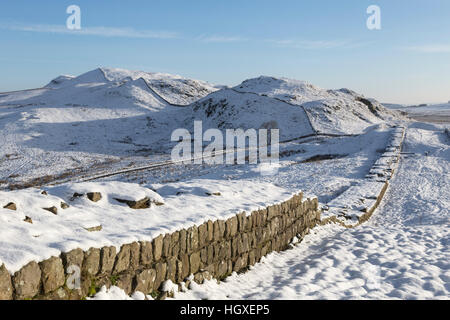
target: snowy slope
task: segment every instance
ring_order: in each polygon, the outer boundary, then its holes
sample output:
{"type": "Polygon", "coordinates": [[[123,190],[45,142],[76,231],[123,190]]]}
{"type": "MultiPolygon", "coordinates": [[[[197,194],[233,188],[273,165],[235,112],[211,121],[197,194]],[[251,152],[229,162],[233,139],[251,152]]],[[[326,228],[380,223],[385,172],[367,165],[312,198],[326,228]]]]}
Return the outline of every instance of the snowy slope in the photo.
{"type": "Polygon", "coordinates": [[[138,71],[131,71],[123,69],[102,68],[101,70],[107,80],[115,82],[120,82],[132,80],[136,80],[142,78],[154,92],[171,104],[180,105],[187,105],[203,97],[212,92],[217,91],[216,87],[206,82],[197,80],[187,79],[180,76],[161,73],[153,73],[138,71]]]}
{"type": "Polygon", "coordinates": [[[66,82],[71,80],[75,78],[74,76],[68,75],[61,75],[54,79],[48,84],[44,87],[47,88],[56,89],[64,85],[66,82]]]}

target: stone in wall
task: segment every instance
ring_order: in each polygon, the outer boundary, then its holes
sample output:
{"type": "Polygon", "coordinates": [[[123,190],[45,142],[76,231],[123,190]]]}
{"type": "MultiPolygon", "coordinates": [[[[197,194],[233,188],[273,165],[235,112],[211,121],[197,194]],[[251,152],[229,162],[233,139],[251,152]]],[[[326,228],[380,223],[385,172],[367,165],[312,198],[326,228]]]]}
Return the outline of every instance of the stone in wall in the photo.
{"type": "Polygon", "coordinates": [[[0,300],[12,300],[13,296],[13,288],[11,280],[11,277],[8,271],[4,265],[0,265],[0,300]]]}
{"type": "Polygon", "coordinates": [[[42,276],[42,281],[43,293],[46,294],[54,291],[65,284],[65,274],[63,265],[62,260],[58,257],[52,257],[44,261],[39,264],[41,270],[42,276]]]}
{"type": "Polygon", "coordinates": [[[153,269],[145,269],[141,271],[136,275],[135,283],[136,283],[135,291],[139,291],[145,293],[143,294],[148,294],[152,292],[153,290],[156,278],[156,271],[153,269]]]}
{"type": "Polygon", "coordinates": [[[74,249],[67,253],[62,253],[61,256],[63,263],[66,268],[66,269],[72,265],[77,266],[80,268],[82,267],[84,258],[84,253],[82,249],[74,249]]]}
{"type": "Polygon", "coordinates": [[[153,290],[158,290],[160,287],[162,283],[162,282],[166,280],[167,266],[168,265],[164,262],[159,262],[155,265],[156,275],[153,290]]]}
{"type": "Polygon", "coordinates": [[[153,250],[154,260],[156,261],[160,260],[162,255],[163,241],[163,237],[164,236],[160,235],[153,240],[153,250]]]}
{"type": "Polygon", "coordinates": [[[26,299],[30,299],[39,294],[40,290],[41,282],[41,271],[38,264],[34,261],[29,263],[20,270],[14,274],[13,281],[14,286],[15,290],[15,299],[22,300],[26,299]]]}
{"type": "Polygon", "coordinates": [[[129,273],[123,273],[125,274],[121,274],[118,278],[115,285],[120,288],[128,295],[132,293],[133,280],[133,276],[129,273]]]}
{"type": "Polygon", "coordinates": [[[130,267],[128,267],[132,270],[135,270],[139,268],[140,264],[140,250],[141,252],[140,243],[138,242],[134,242],[130,244],[130,267]]]}
{"type": "Polygon", "coordinates": [[[84,260],[82,268],[82,274],[89,277],[91,276],[95,276],[99,272],[100,262],[100,249],[96,248],[90,248],[84,255],[84,260]]]}
{"type": "Polygon", "coordinates": [[[140,257],[141,261],[141,266],[147,267],[152,265],[153,260],[153,249],[152,243],[147,241],[143,241],[140,246],[141,248],[141,253],[140,257]]]}
{"type": "Polygon", "coordinates": [[[117,255],[115,263],[113,270],[113,274],[116,275],[127,270],[130,266],[131,249],[131,245],[129,244],[124,244],[126,245],[122,245],[121,249],[117,255]]]}
{"type": "Polygon", "coordinates": [[[108,247],[104,247],[101,249],[100,256],[100,265],[101,265],[100,269],[100,273],[103,274],[111,274],[112,271],[114,266],[116,255],[116,247],[112,246],[108,247]]]}

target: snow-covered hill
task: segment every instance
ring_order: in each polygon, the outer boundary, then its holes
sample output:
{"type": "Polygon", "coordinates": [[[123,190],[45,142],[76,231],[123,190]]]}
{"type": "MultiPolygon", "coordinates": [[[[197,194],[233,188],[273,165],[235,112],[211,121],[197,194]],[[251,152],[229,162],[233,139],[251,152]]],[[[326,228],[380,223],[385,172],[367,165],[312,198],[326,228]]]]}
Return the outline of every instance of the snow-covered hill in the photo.
{"type": "Polygon", "coordinates": [[[186,125],[192,126],[193,120],[202,120],[205,128],[233,129],[238,128],[248,129],[251,128],[258,129],[262,128],[271,129],[277,128],[280,129],[280,139],[283,140],[307,135],[315,133],[303,108],[299,106],[291,105],[279,100],[264,96],[252,93],[242,93],[232,89],[223,89],[207,96],[199,101],[193,104],[193,113],[191,117],[186,120],[186,125]]]}
{"type": "Polygon", "coordinates": [[[241,92],[255,93],[259,95],[270,97],[288,104],[301,106],[306,112],[312,125],[316,132],[320,133],[343,134],[353,134],[363,132],[368,126],[388,120],[398,116],[373,99],[369,99],[348,89],[330,90],[326,90],[313,85],[306,82],[284,78],[277,78],[261,76],[257,78],[247,80],[232,89],[241,92]]]}
{"type": "Polygon", "coordinates": [[[133,83],[140,79],[145,85],[145,90],[152,95],[157,95],[168,103],[176,105],[187,105],[212,92],[216,91],[218,88],[206,82],[184,78],[180,76],[161,73],[153,73],[113,68],[98,68],[76,77],[63,75],[52,80],[45,88],[56,89],[66,87],[72,88],[77,86],[81,86],[89,84],[109,84],[113,86],[119,86],[129,82],[133,83]]]}

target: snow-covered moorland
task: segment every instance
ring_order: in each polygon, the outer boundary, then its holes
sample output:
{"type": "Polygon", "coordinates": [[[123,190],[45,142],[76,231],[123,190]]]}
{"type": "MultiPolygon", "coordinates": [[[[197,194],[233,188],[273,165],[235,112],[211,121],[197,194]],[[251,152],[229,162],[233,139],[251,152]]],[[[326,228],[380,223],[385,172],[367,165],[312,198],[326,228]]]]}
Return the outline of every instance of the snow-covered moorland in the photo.
{"type": "MultiPolygon", "coordinates": [[[[214,281],[198,286],[193,283],[187,292],[175,294],[175,298],[203,299],[228,298],[268,299],[327,298],[448,298],[450,286],[448,236],[449,138],[444,126],[413,122],[373,100],[347,89],[324,90],[306,82],[282,78],[262,77],[247,80],[231,88],[165,74],[100,68],[77,77],[60,76],[41,89],[0,94],[0,261],[12,274],[31,260],[39,261],[72,249],[124,244],[139,240],[150,240],[161,233],[170,232],[212,219],[225,218],[242,211],[249,211],[285,200],[302,189],[307,197],[317,196],[322,207],[345,201],[349,190],[357,189],[368,176],[376,175],[372,169],[383,162],[383,155],[392,152],[389,147],[395,126],[401,124],[407,128],[400,162],[385,198],[370,221],[353,229],[346,229],[335,223],[319,227],[289,251],[271,254],[245,274],[235,274],[220,284],[214,281]],[[171,132],[179,127],[192,130],[195,119],[203,122],[203,129],[280,128],[280,160],[273,175],[262,175],[263,166],[246,164],[224,165],[174,165],[170,163],[171,132]],[[154,205],[136,211],[119,200],[137,201],[145,197],[154,205]],[[103,197],[97,202],[73,195],[99,191],[103,197]],[[15,209],[3,208],[14,202],[15,209]],[[46,209],[57,207],[57,214],[46,209]]],[[[96,298],[129,298],[114,287],[109,291],[103,288],[96,298]]],[[[137,293],[132,298],[143,299],[145,295],[137,293]]]]}
{"type": "Polygon", "coordinates": [[[193,129],[193,120],[201,120],[205,131],[208,127],[222,129],[231,128],[256,129],[269,127],[280,128],[280,139],[285,140],[317,133],[359,134],[372,125],[393,117],[393,113],[376,103],[348,90],[324,90],[301,81],[263,77],[248,80],[234,88],[224,88],[203,82],[165,74],[139,72],[106,68],[100,68],[76,77],[62,76],[55,79],[42,89],[0,94],[0,187],[18,188],[38,185],[56,180],[67,180],[76,176],[80,177],[128,167],[137,167],[143,163],[166,160],[172,146],[171,133],[177,128],[193,129]]]}

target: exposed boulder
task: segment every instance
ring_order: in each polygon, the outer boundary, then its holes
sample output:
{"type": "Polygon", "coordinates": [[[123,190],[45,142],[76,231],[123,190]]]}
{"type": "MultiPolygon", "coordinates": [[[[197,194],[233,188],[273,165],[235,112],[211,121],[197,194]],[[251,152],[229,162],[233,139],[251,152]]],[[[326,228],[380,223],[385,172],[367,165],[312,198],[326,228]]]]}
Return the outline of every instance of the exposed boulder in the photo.
{"type": "Polygon", "coordinates": [[[204,192],[207,194],[205,195],[212,196],[221,196],[221,193],[219,192],[211,192],[213,193],[209,192],[204,192]]]}
{"type": "Polygon", "coordinates": [[[102,196],[100,192],[91,192],[87,193],[87,196],[89,200],[93,202],[97,202],[101,200],[102,198],[102,196]]]}
{"type": "Polygon", "coordinates": [[[9,203],[3,207],[3,208],[15,211],[17,210],[17,207],[15,203],[11,202],[9,203]]]}
{"type": "Polygon", "coordinates": [[[33,223],[32,219],[29,217],[27,215],[23,221],[31,224],[33,223]]]}
{"type": "Polygon", "coordinates": [[[97,226],[85,228],[83,228],[89,232],[94,232],[101,231],[102,229],[102,225],[98,225],[100,226],[97,226]]]}
{"type": "Polygon", "coordinates": [[[60,207],[65,210],[66,209],[70,207],[69,205],[64,202],[61,202],[60,207]]]}
{"type": "Polygon", "coordinates": [[[73,201],[77,198],[83,197],[85,195],[83,194],[82,194],[75,192],[70,199],[70,201],[73,201]]]}
{"type": "Polygon", "coordinates": [[[144,198],[136,201],[134,200],[127,200],[123,199],[115,198],[116,201],[127,204],[130,208],[135,209],[145,209],[150,208],[151,204],[151,202],[150,198],[146,197],[144,198]]]}
{"type": "Polygon", "coordinates": [[[58,211],[58,209],[54,206],[47,208],[43,208],[43,209],[52,213],[55,215],[57,215],[58,211]]]}

